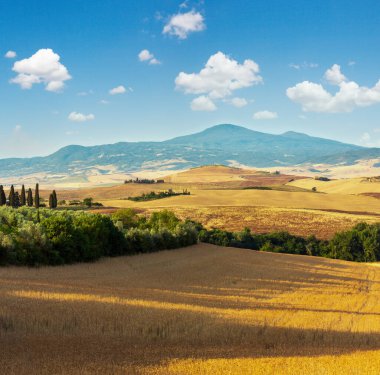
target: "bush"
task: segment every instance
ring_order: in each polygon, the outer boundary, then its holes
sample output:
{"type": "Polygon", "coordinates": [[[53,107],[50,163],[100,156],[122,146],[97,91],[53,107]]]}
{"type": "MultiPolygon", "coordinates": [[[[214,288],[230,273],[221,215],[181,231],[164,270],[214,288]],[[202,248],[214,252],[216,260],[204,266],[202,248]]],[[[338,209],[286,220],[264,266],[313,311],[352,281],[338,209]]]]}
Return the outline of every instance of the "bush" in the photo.
{"type": "Polygon", "coordinates": [[[0,264],[33,265],[48,264],[52,265],[93,261],[104,256],[114,256],[126,254],[144,253],[194,244],[198,241],[198,226],[192,222],[181,222],[173,213],[168,211],[156,212],[148,219],[139,216],[132,210],[127,209],[118,211],[111,216],[71,210],[55,211],[44,209],[25,208],[15,209],[7,207],[0,207],[0,264]]]}

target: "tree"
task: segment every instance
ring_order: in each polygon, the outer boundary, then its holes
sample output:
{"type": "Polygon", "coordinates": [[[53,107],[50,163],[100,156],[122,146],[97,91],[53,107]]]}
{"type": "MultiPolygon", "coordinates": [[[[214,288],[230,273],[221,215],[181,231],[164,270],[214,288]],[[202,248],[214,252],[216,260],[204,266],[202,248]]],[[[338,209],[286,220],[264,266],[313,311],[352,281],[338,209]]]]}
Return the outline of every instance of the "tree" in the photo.
{"type": "Polygon", "coordinates": [[[35,207],[38,209],[40,205],[39,187],[39,186],[38,182],[36,185],[35,192],[35,207]]]}
{"type": "Polygon", "coordinates": [[[54,189],[52,193],[53,197],[53,208],[56,208],[58,204],[57,195],[55,190],[54,189]]]}
{"type": "Polygon", "coordinates": [[[49,207],[50,209],[54,208],[54,197],[52,193],[51,193],[49,197],[49,207]]]}
{"type": "Polygon", "coordinates": [[[20,204],[21,206],[25,206],[26,204],[26,197],[25,188],[23,184],[22,187],[20,199],[20,204]]]}
{"type": "Polygon", "coordinates": [[[33,205],[33,194],[31,188],[28,189],[27,200],[27,205],[30,207],[34,206],[33,205]]]}
{"type": "Polygon", "coordinates": [[[0,185],[0,206],[2,206],[6,204],[6,198],[5,193],[3,187],[3,185],[0,185]]]}
{"type": "Polygon", "coordinates": [[[83,204],[88,207],[91,207],[92,206],[93,198],[86,198],[84,199],[83,200],[83,204]]]}
{"type": "Polygon", "coordinates": [[[9,206],[14,207],[15,205],[15,196],[14,187],[12,184],[10,189],[9,196],[9,206]]]}
{"type": "Polygon", "coordinates": [[[13,207],[18,208],[16,207],[20,207],[21,203],[20,202],[20,196],[18,192],[15,192],[14,195],[13,203],[13,207]]]}

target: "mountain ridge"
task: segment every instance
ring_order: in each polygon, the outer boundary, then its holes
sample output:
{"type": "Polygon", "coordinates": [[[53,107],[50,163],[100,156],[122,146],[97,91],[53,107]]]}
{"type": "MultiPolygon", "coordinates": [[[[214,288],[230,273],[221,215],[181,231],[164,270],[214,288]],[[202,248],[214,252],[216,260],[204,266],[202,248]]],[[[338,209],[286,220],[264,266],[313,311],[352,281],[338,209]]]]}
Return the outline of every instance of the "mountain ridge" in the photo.
{"type": "Polygon", "coordinates": [[[92,146],[68,145],[47,156],[41,157],[0,159],[0,177],[19,176],[29,175],[35,173],[74,175],[78,176],[94,173],[132,173],[143,170],[177,170],[209,164],[223,164],[227,165],[238,164],[254,167],[276,167],[298,165],[309,163],[349,164],[355,163],[357,158],[366,159],[380,158],[380,149],[363,147],[344,143],[338,141],[315,137],[291,131],[280,134],[270,134],[257,131],[233,124],[220,124],[205,129],[199,132],[162,141],[150,142],[121,142],[92,146]]]}

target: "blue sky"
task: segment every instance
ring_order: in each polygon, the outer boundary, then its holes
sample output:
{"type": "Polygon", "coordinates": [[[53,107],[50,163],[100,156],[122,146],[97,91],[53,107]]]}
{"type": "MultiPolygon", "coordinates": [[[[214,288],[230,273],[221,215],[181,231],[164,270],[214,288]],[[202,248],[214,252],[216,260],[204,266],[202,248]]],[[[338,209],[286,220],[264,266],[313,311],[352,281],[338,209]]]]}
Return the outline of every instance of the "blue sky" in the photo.
{"type": "Polygon", "coordinates": [[[292,130],[364,145],[380,146],[380,84],[376,86],[380,78],[380,2],[373,0],[354,1],[332,0],[311,1],[251,0],[158,1],[92,0],[42,1],[0,0],[0,157],[46,155],[67,144],[92,145],[122,141],[161,140],[198,131],[218,123],[233,123],[264,132],[279,133],[292,130]]]}

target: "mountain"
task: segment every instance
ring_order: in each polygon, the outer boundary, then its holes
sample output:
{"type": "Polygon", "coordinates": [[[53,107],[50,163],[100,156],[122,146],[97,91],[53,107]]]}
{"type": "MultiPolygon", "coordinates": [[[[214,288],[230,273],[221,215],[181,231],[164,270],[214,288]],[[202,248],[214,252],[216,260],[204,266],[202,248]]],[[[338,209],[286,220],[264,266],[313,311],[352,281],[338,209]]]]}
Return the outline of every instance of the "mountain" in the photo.
{"type": "Polygon", "coordinates": [[[214,126],[198,133],[175,138],[161,142],[121,142],[113,144],[86,147],[75,145],[67,146],[48,156],[43,157],[0,159],[0,177],[23,176],[39,173],[54,175],[77,176],[96,174],[121,173],[136,172],[142,170],[175,170],[210,164],[230,164],[237,163],[255,167],[289,166],[309,163],[352,164],[361,159],[367,159],[380,158],[380,149],[372,149],[321,138],[313,137],[301,133],[289,132],[280,135],[270,134],[255,131],[239,126],[228,124],[214,126]]]}

